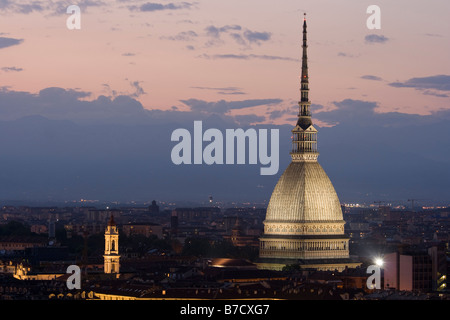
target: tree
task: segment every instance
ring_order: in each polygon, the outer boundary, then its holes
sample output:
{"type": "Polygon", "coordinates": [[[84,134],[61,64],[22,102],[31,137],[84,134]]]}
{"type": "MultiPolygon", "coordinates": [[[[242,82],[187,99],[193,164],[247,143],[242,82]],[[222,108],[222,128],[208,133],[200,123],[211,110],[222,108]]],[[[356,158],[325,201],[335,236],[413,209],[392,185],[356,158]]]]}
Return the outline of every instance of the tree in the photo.
{"type": "Polygon", "coordinates": [[[31,231],[29,227],[17,221],[9,221],[8,223],[4,225],[0,225],[0,235],[5,236],[15,235],[16,236],[26,236],[35,235],[31,231]]]}

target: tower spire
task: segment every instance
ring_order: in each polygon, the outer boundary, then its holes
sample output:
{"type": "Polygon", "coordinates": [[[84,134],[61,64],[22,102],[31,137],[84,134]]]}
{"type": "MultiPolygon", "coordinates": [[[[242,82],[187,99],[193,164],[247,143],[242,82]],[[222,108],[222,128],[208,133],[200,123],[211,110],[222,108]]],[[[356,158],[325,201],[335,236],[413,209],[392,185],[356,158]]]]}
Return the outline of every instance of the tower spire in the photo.
{"type": "Polygon", "coordinates": [[[311,103],[309,100],[309,81],[308,68],[307,47],[308,49],[307,40],[307,32],[306,13],[304,13],[303,24],[302,62],[300,88],[300,95],[298,119],[296,126],[292,131],[293,135],[293,144],[291,156],[294,161],[317,160],[318,155],[317,148],[317,131],[312,124],[310,108],[311,103]]]}
{"type": "MultiPolygon", "coordinates": [[[[301,82],[302,86],[301,88],[303,91],[303,89],[307,90],[308,88],[308,74],[307,53],[307,30],[306,17],[306,13],[304,13],[303,26],[303,42],[302,47],[303,51],[302,56],[302,67],[301,82]]],[[[307,93],[306,91],[306,101],[308,100],[307,93]]],[[[302,101],[304,100],[302,95],[302,101]]]]}
{"type": "Polygon", "coordinates": [[[308,72],[307,43],[307,33],[306,14],[305,12],[303,22],[303,33],[302,56],[301,83],[300,91],[301,95],[300,94],[299,108],[299,120],[298,124],[305,128],[312,124],[311,119],[309,96],[309,79],[308,72]]]}

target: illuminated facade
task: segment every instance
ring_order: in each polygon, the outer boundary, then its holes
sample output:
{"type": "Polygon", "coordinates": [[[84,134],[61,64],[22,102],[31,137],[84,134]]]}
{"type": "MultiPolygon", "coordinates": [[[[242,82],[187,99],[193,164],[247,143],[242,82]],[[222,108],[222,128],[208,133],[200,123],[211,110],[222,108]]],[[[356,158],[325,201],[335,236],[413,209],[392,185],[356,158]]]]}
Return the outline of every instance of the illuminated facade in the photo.
{"type": "Polygon", "coordinates": [[[349,239],[344,233],[344,221],[339,199],[329,178],[317,160],[319,154],[317,147],[317,129],[312,125],[309,96],[309,82],[307,56],[307,30],[306,19],[303,20],[303,45],[301,81],[298,121],[292,131],[292,141],[291,162],[280,178],[273,192],[267,209],[266,218],[264,222],[264,233],[260,240],[259,268],[279,270],[288,265],[299,265],[303,268],[309,268],[321,270],[343,270],[346,266],[355,267],[360,264],[349,260],[349,239]]]}
{"type": "Polygon", "coordinates": [[[112,214],[107,226],[105,232],[105,240],[104,263],[104,273],[114,273],[119,274],[120,263],[119,262],[120,258],[118,245],[119,235],[117,227],[115,223],[112,214]]]}

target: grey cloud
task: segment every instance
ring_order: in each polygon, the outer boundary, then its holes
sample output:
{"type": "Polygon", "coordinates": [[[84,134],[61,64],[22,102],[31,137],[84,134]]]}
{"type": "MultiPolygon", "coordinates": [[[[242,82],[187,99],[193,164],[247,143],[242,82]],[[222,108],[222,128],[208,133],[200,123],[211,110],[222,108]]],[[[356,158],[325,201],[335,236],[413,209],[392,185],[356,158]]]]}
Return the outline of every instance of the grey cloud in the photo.
{"type": "Polygon", "coordinates": [[[283,101],[280,99],[259,99],[236,101],[228,101],[222,100],[214,102],[208,102],[203,100],[193,99],[189,99],[187,100],[180,100],[181,102],[190,107],[192,111],[197,111],[211,113],[215,113],[224,114],[231,110],[236,109],[243,109],[257,106],[272,105],[277,104],[283,101]]]}
{"type": "MultiPolygon", "coordinates": [[[[81,99],[90,97],[91,93],[72,89],[66,89],[55,87],[42,89],[39,93],[35,94],[27,92],[14,91],[4,88],[0,91],[0,120],[14,120],[29,116],[39,115],[54,120],[69,120],[84,123],[111,121],[121,123],[123,119],[126,122],[131,120],[138,122],[145,119],[148,115],[142,105],[131,96],[121,95],[113,98],[101,96],[96,99],[91,101],[81,100],[81,99]]],[[[143,94],[139,90],[139,83],[135,83],[136,89],[135,95],[143,94]]]]}
{"type": "Polygon", "coordinates": [[[12,46],[21,44],[24,40],[23,39],[19,39],[4,37],[0,37],[0,49],[6,48],[12,46]]]}
{"type": "MultiPolygon", "coordinates": [[[[73,1],[68,0],[48,1],[40,1],[36,0],[31,2],[23,1],[18,0],[13,2],[8,0],[0,0],[0,10],[10,13],[24,14],[28,14],[36,12],[48,12],[52,15],[61,15],[66,14],[67,7],[74,4],[73,1]]],[[[79,6],[82,12],[86,11],[87,7],[97,7],[106,5],[106,3],[102,1],[86,0],[78,0],[75,4],[79,6]]]]}
{"type": "Polygon", "coordinates": [[[195,32],[191,30],[189,31],[185,31],[181,32],[174,36],[163,36],[159,38],[162,39],[163,39],[175,41],[191,41],[199,35],[195,32]]]}
{"type": "MultiPolygon", "coordinates": [[[[3,153],[1,179],[7,182],[0,185],[1,199],[45,199],[70,200],[83,198],[121,201],[153,199],[203,201],[202,195],[214,194],[217,198],[235,200],[268,199],[280,175],[260,177],[259,166],[175,166],[170,160],[171,144],[170,135],[176,128],[186,128],[191,131],[194,120],[203,120],[204,128],[217,128],[223,130],[254,123],[267,129],[270,125],[257,123],[265,117],[258,115],[244,115],[235,117],[192,110],[183,112],[178,110],[145,110],[139,102],[129,96],[109,97],[103,96],[91,101],[81,101],[91,93],[73,89],[47,88],[36,94],[14,91],[0,86],[0,137],[0,148],[3,153]],[[255,185],[269,186],[262,190],[255,185]],[[71,121],[57,121],[64,118],[71,121]]],[[[374,201],[378,199],[407,199],[413,194],[419,194],[426,199],[441,199],[446,205],[450,188],[450,153],[447,147],[450,143],[449,110],[443,110],[427,116],[405,114],[393,112],[378,114],[376,102],[346,99],[334,103],[335,109],[328,111],[313,105],[313,118],[341,122],[336,126],[319,128],[319,147],[321,163],[327,171],[342,201],[374,201]]],[[[293,117],[291,125],[271,126],[280,129],[280,173],[290,162],[291,130],[297,118],[293,117]]],[[[203,102],[215,106],[216,102],[203,102]]]]}
{"type": "Polygon", "coordinates": [[[355,55],[348,53],[342,52],[338,52],[337,56],[338,55],[340,57],[347,57],[351,58],[356,57],[355,55]]]}
{"type": "Polygon", "coordinates": [[[315,112],[314,116],[318,118],[319,120],[334,124],[338,123],[358,121],[359,122],[370,122],[374,114],[377,104],[373,102],[362,101],[358,100],[347,99],[342,101],[332,103],[338,108],[330,111],[323,111],[315,112]]]}
{"type": "Polygon", "coordinates": [[[0,0],[0,9],[4,9],[10,6],[13,3],[9,0],[0,0]]]}
{"type": "Polygon", "coordinates": [[[165,4],[148,2],[138,7],[136,6],[130,6],[129,9],[133,11],[150,12],[160,11],[167,10],[176,10],[185,9],[189,9],[194,5],[191,3],[186,2],[176,3],[169,3],[165,4]]]}
{"type": "Polygon", "coordinates": [[[248,46],[252,44],[259,44],[263,41],[269,41],[271,38],[271,33],[267,32],[262,32],[252,31],[248,29],[242,32],[243,28],[239,25],[226,25],[222,27],[218,27],[211,25],[205,28],[207,36],[211,37],[216,41],[211,41],[206,44],[211,45],[217,44],[220,39],[222,34],[227,34],[240,45],[248,46]]]}
{"type": "Polygon", "coordinates": [[[252,114],[247,114],[249,115],[237,115],[234,117],[237,122],[238,122],[240,126],[248,126],[253,124],[262,122],[266,120],[267,119],[263,116],[260,116],[252,114]]]}
{"type": "Polygon", "coordinates": [[[365,41],[368,43],[384,43],[388,41],[389,39],[383,35],[370,34],[370,35],[365,36],[365,41]]]}
{"type": "Polygon", "coordinates": [[[444,98],[448,98],[449,96],[449,95],[441,93],[438,93],[431,90],[425,90],[422,92],[424,95],[428,95],[444,98]]]}
{"type": "Polygon", "coordinates": [[[27,14],[34,12],[40,12],[44,10],[44,7],[38,2],[33,2],[32,4],[28,4],[18,5],[17,7],[17,11],[18,13],[27,14]]]}
{"type": "Polygon", "coordinates": [[[298,59],[286,57],[278,56],[265,55],[247,54],[218,54],[212,55],[205,54],[198,56],[199,58],[212,59],[231,59],[246,60],[255,59],[270,60],[274,60],[293,61],[298,62],[298,59]]]}
{"type": "Polygon", "coordinates": [[[222,27],[219,27],[219,28],[213,25],[210,25],[205,28],[207,35],[215,38],[219,38],[221,34],[227,32],[231,30],[241,30],[242,28],[241,26],[237,25],[226,25],[222,27]]]}
{"type": "Polygon", "coordinates": [[[183,19],[185,20],[181,20],[177,22],[177,24],[181,23],[194,24],[195,24],[192,20],[188,19],[183,19]]]}
{"type": "Polygon", "coordinates": [[[247,29],[244,33],[244,37],[250,42],[254,42],[258,43],[261,41],[266,41],[270,40],[271,36],[271,33],[267,32],[255,32],[248,30],[247,29]]]}
{"type": "Polygon", "coordinates": [[[12,67],[2,67],[1,70],[5,72],[18,72],[23,71],[23,68],[14,67],[14,66],[12,67]]]}
{"type": "Polygon", "coordinates": [[[391,127],[411,125],[426,125],[440,121],[444,118],[450,118],[450,112],[444,112],[444,111],[437,116],[437,112],[426,116],[414,114],[408,114],[397,112],[392,112],[380,113],[376,111],[378,104],[374,102],[358,100],[346,99],[338,102],[333,102],[333,105],[337,108],[327,111],[317,111],[313,112],[313,116],[322,121],[332,125],[341,124],[349,125],[391,127]]]}
{"type": "Polygon", "coordinates": [[[97,7],[106,6],[107,4],[108,3],[102,1],[88,0],[80,0],[75,3],[71,0],[59,0],[61,1],[51,2],[46,6],[46,10],[53,12],[53,15],[66,15],[67,13],[67,8],[71,5],[75,4],[76,5],[80,7],[81,12],[86,12],[88,7],[97,7]]]}
{"type": "Polygon", "coordinates": [[[450,75],[435,75],[435,76],[411,78],[404,82],[394,82],[389,84],[390,86],[400,88],[414,88],[420,90],[429,89],[433,89],[443,91],[450,91],[450,75]]]}
{"type": "Polygon", "coordinates": [[[371,80],[378,81],[382,81],[382,78],[378,77],[379,76],[369,75],[365,75],[361,76],[361,79],[371,80]]]}
{"type": "Polygon", "coordinates": [[[230,36],[232,38],[239,44],[242,45],[246,45],[247,43],[241,35],[237,33],[231,33],[230,36]]]}
{"type": "Polygon", "coordinates": [[[293,109],[286,108],[288,109],[279,109],[273,110],[269,112],[269,118],[270,120],[274,120],[282,117],[283,115],[288,114],[294,114],[293,109]]]}
{"type": "Polygon", "coordinates": [[[135,90],[135,92],[129,96],[133,97],[137,97],[136,98],[142,95],[146,94],[146,93],[142,87],[141,88],[140,81],[133,81],[129,83],[131,84],[131,85],[135,90]]]}
{"type": "Polygon", "coordinates": [[[79,91],[72,89],[65,89],[57,87],[48,87],[50,88],[42,89],[39,93],[39,97],[44,101],[50,101],[55,100],[61,102],[65,101],[76,100],[80,98],[85,98],[90,96],[91,92],[79,91]]]}
{"type": "Polygon", "coordinates": [[[217,94],[226,95],[245,95],[246,93],[242,91],[220,91],[216,93],[219,93],[217,94]]]}
{"type": "Polygon", "coordinates": [[[23,4],[18,1],[1,0],[0,3],[0,10],[11,12],[24,14],[28,14],[36,11],[39,12],[44,10],[44,8],[41,3],[41,1],[34,1],[31,3],[27,3],[23,4]]]}
{"type": "Polygon", "coordinates": [[[198,87],[191,87],[191,88],[204,90],[208,90],[217,91],[218,94],[229,95],[238,95],[245,94],[247,93],[243,92],[241,88],[235,87],[202,87],[196,86],[198,87]]]}

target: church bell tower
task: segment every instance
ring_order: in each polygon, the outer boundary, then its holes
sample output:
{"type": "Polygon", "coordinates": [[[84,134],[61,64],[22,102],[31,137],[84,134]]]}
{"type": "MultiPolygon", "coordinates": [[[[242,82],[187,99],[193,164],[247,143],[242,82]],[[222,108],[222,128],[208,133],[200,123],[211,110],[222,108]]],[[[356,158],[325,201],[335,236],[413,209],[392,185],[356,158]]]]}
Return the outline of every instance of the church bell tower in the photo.
{"type": "Polygon", "coordinates": [[[105,240],[104,263],[104,273],[114,273],[119,274],[120,263],[119,262],[120,258],[118,246],[119,235],[118,230],[116,224],[112,215],[106,228],[105,233],[105,240]]]}

